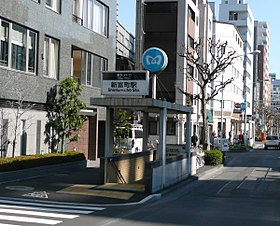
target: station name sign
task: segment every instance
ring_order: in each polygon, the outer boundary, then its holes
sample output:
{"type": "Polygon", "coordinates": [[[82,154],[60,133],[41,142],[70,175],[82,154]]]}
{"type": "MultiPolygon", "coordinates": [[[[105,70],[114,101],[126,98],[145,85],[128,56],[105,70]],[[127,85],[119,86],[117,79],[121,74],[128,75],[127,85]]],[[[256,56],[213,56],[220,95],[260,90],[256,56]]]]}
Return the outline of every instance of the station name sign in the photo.
{"type": "Polygon", "coordinates": [[[101,94],[104,95],[125,96],[148,95],[149,91],[149,72],[147,71],[106,71],[102,72],[102,77],[101,94]]]}

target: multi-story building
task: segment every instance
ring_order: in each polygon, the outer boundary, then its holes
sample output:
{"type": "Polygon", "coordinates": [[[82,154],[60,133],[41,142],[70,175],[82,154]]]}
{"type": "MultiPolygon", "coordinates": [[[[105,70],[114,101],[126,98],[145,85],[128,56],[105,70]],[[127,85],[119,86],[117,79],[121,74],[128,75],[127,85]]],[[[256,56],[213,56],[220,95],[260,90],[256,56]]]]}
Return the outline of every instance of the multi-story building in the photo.
{"type": "Polygon", "coordinates": [[[222,75],[217,78],[214,82],[216,85],[224,82],[232,78],[234,79],[231,84],[228,85],[217,95],[213,101],[214,123],[213,129],[220,134],[221,131],[225,137],[233,139],[235,137],[239,135],[242,129],[241,126],[242,121],[240,116],[241,112],[239,108],[235,108],[235,104],[243,102],[243,86],[239,86],[243,83],[243,48],[244,44],[242,36],[237,28],[234,24],[226,22],[216,21],[214,22],[215,32],[213,36],[215,40],[228,43],[227,47],[225,51],[235,51],[237,57],[232,65],[226,68],[222,75]],[[224,127],[221,130],[221,125],[224,127]]]}
{"type": "MultiPolygon", "coordinates": [[[[136,58],[136,65],[140,65],[141,57],[140,57],[145,50],[151,47],[157,47],[165,51],[168,57],[168,64],[165,70],[157,74],[157,90],[156,99],[165,99],[170,102],[174,102],[183,105],[189,104],[189,101],[183,93],[179,91],[178,87],[191,96],[196,95],[198,91],[197,87],[187,76],[198,76],[193,66],[188,64],[185,58],[179,56],[179,53],[187,47],[193,47],[194,41],[198,40],[199,34],[199,16],[198,1],[192,0],[181,1],[179,0],[172,1],[164,0],[146,0],[141,3],[139,0],[137,19],[136,42],[137,49],[136,58]]],[[[182,144],[184,141],[184,124],[187,118],[183,115],[169,115],[167,121],[167,143],[172,144],[182,144]]],[[[159,131],[159,124],[155,115],[150,118],[150,135],[157,135],[159,131]]],[[[193,114],[192,120],[193,124],[198,121],[197,114],[193,114]]],[[[197,100],[193,105],[195,113],[197,113],[197,100]]]]}
{"type": "MultiPolygon", "coordinates": [[[[1,133],[5,139],[12,139],[16,135],[16,155],[34,154],[51,151],[49,145],[45,141],[47,114],[47,102],[53,89],[57,86],[60,81],[69,76],[73,76],[84,87],[82,99],[88,106],[89,117],[81,133],[81,142],[74,144],[75,148],[85,153],[88,159],[96,159],[98,151],[102,150],[102,142],[97,142],[105,138],[101,133],[105,127],[105,111],[90,105],[90,97],[100,96],[101,70],[115,70],[116,30],[116,1],[104,0],[78,0],[66,1],[58,0],[54,1],[44,0],[39,1],[31,0],[2,0],[0,10],[0,86],[0,104],[2,123],[1,133]],[[13,107],[19,100],[23,101],[22,108],[18,114],[13,107]],[[28,105],[32,107],[22,115],[23,109],[28,105]],[[97,136],[99,130],[101,136],[97,136]],[[15,122],[20,123],[15,126],[15,122]]],[[[11,145],[6,154],[11,156],[11,145]]],[[[74,148],[71,144],[68,149],[74,148]]]]}
{"type": "Polygon", "coordinates": [[[122,24],[118,21],[117,20],[116,37],[117,42],[116,45],[116,70],[134,70],[135,66],[135,38],[131,33],[126,30],[122,24]]]}
{"type": "Polygon", "coordinates": [[[246,104],[246,108],[244,116],[245,125],[243,131],[245,138],[249,138],[250,144],[254,143],[254,138],[247,132],[254,130],[253,126],[254,122],[252,119],[253,111],[252,113],[253,107],[253,82],[254,84],[253,75],[253,54],[251,54],[254,50],[254,19],[253,14],[249,6],[249,4],[245,3],[245,0],[222,0],[219,6],[219,20],[228,22],[232,23],[236,25],[241,35],[244,42],[244,66],[243,81],[244,89],[243,87],[244,103],[246,104]]]}
{"type": "MultiPolygon", "coordinates": [[[[257,65],[257,77],[254,83],[256,89],[255,99],[254,97],[255,102],[254,106],[258,116],[260,116],[256,118],[256,123],[264,125],[264,113],[263,109],[268,109],[270,104],[269,100],[270,96],[269,95],[269,83],[270,79],[269,72],[269,57],[270,37],[269,28],[266,22],[255,21],[255,48],[260,50],[260,54],[258,55],[257,62],[256,67],[257,65]]],[[[263,125],[259,132],[265,129],[263,125]]]]}

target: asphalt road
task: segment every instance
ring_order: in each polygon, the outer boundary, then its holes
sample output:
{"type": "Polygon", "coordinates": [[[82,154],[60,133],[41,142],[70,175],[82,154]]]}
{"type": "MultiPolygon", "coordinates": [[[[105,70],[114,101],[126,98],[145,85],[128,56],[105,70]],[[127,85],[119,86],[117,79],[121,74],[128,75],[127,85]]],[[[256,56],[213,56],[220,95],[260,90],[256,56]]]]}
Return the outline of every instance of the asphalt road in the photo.
{"type": "Polygon", "coordinates": [[[160,200],[141,207],[128,208],[118,209],[112,212],[112,209],[106,211],[111,214],[108,221],[108,216],[104,216],[105,218],[102,225],[110,226],[113,225],[136,225],[185,225],[208,226],[213,225],[217,226],[221,225],[232,226],[249,226],[280,225],[280,150],[255,150],[247,153],[232,153],[228,154],[228,164],[214,175],[209,175],[199,180],[177,190],[165,196],[160,200]]]}
{"type": "Polygon", "coordinates": [[[33,209],[28,209],[29,213],[23,213],[15,207],[7,205],[6,207],[0,206],[0,223],[29,226],[36,225],[59,225],[70,226],[74,225],[85,226],[127,226],[129,225],[134,226],[149,225],[153,226],[182,225],[211,226],[211,225],[242,226],[267,226],[280,225],[280,150],[263,150],[259,149],[244,153],[228,153],[227,162],[226,166],[217,171],[213,174],[206,174],[198,180],[177,188],[177,189],[163,195],[161,199],[139,205],[126,206],[90,208],[80,209],[76,206],[68,206],[68,212],[65,212],[65,206],[56,206],[45,208],[40,207],[33,209]],[[16,218],[19,220],[13,222],[12,217],[16,216],[27,217],[31,218],[49,220],[35,223],[23,223],[21,218],[16,218]],[[11,216],[11,219],[5,219],[1,216],[11,216]],[[40,212],[39,216],[36,216],[36,212],[40,212]]]}

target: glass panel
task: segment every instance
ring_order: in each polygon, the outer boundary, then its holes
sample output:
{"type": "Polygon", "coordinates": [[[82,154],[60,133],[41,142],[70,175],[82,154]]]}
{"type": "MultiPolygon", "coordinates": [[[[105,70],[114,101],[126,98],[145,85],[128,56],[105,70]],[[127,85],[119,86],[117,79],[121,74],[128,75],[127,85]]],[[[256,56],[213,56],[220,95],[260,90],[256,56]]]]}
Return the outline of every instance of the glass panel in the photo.
{"type": "Polygon", "coordinates": [[[77,78],[78,83],[81,84],[81,79],[82,71],[81,66],[82,68],[82,51],[78,50],[73,50],[73,76],[76,80],[77,78]]]}
{"type": "Polygon", "coordinates": [[[0,39],[1,43],[0,48],[0,65],[4,66],[8,66],[8,49],[9,31],[9,24],[7,22],[3,21],[1,21],[0,34],[0,39]]]}
{"type": "Polygon", "coordinates": [[[50,70],[50,75],[48,75],[52,78],[57,78],[58,72],[58,56],[59,42],[57,40],[51,39],[50,46],[50,50],[49,48],[50,54],[49,53],[50,59],[49,64],[50,70]]]}
{"type": "Polygon", "coordinates": [[[56,5],[53,6],[55,11],[59,13],[61,13],[61,0],[53,0],[55,1],[54,4],[56,5]]]}
{"type": "Polygon", "coordinates": [[[50,7],[52,6],[52,0],[46,0],[46,5],[50,7]]]}
{"type": "Polygon", "coordinates": [[[29,34],[29,55],[28,66],[28,70],[29,72],[33,72],[34,74],[35,70],[35,66],[36,58],[35,54],[36,42],[36,35],[35,33],[30,31],[29,34]]]}
{"type": "Polygon", "coordinates": [[[48,64],[49,66],[49,38],[45,37],[44,46],[44,62],[43,71],[44,75],[48,75],[49,73],[48,64]]]}
{"type": "Polygon", "coordinates": [[[88,16],[87,20],[88,18],[87,28],[91,29],[92,31],[93,29],[93,0],[89,0],[88,3],[88,10],[87,8],[88,12],[88,16]]]}
{"type": "Polygon", "coordinates": [[[96,32],[105,36],[107,36],[107,31],[108,13],[108,8],[101,3],[97,1],[95,1],[94,4],[94,19],[93,30],[96,32]]]}
{"type": "Polygon", "coordinates": [[[12,68],[15,69],[23,71],[26,71],[26,37],[27,31],[25,28],[15,24],[13,24],[12,27],[11,41],[12,43],[12,68]]]}
{"type": "Polygon", "coordinates": [[[92,62],[93,58],[92,54],[88,53],[87,66],[87,77],[86,75],[87,79],[87,85],[91,85],[92,71],[92,62]]]}
{"type": "Polygon", "coordinates": [[[87,70],[86,72],[87,64],[87,58],[88,54],[84,51],[81,52],[82,57],[81,70],[81,84],[86,85],[86,74],[87,70]]]}

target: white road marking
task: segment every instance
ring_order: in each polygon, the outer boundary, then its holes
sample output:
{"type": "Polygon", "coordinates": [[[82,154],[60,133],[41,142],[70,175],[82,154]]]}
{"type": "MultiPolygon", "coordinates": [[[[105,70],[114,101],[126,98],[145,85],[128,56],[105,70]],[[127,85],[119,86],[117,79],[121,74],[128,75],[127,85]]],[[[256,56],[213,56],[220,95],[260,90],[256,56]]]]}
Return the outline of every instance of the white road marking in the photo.
{"type": "Polygon", "coordinates": [[[0,215],[0,220],[6,220],[20,222],[37,223],[51,225],[55,225],[61,223],[63,222],[59,220],[53,220],[37,218],[27,217],[10,216],[6,215],[0,215]]]}
{"type": "Polygon", "coordinates": [[[0,226],[19,226],[21,225],[8,224],[6,224],[0,223],[0,226]]]}
{"type": "Polygon", "coordinates": [[[95,210],[100,211],[106,209],[101,207],[90,206],[76,205],[74,207],[74,203],[70,204],[72,203],[61,205],[63,204],[51,204],[50,202],[48,203],[42,203],[32,202],[20,201],[8,200],[0,199],[0,203],[5,204],[22,205],[31,206],[36,207],[34,206],[45,207],[50,207],[68,209],[86,210],[94,211],[95,210]]]}
{"type": "Polygon", "coordinates": [[[43,198],[48,199],[48,196],[46,191],[42,191],[36,192],[35,190],[35,192],[24,194],[21,196],[30,197],[39,198],[43,198]]]}
{"type": "Polygon", "coordinates": [[[79,215],[61,214],[55,213],[41,212],[37,211],[19,210],[14,209],[0,208],[0,213],[4,213],[19,214],[23,215],[38,216],[49,217],[56,218],[73,219],[79,217],[79,215]]]}
{"type": "Polygon", "coordinates": [[[35,210],[43,211],[54,212],[60,212],[67,213],[84,214],[89,214],[95,212],[93,211],[78,210],[74,209],[67,209],[51,208],[46,208],[36,207],[22,206],[6,205],[1,205],[0,203],[0,208],[14,208],[18,209],[35,210]]]}

